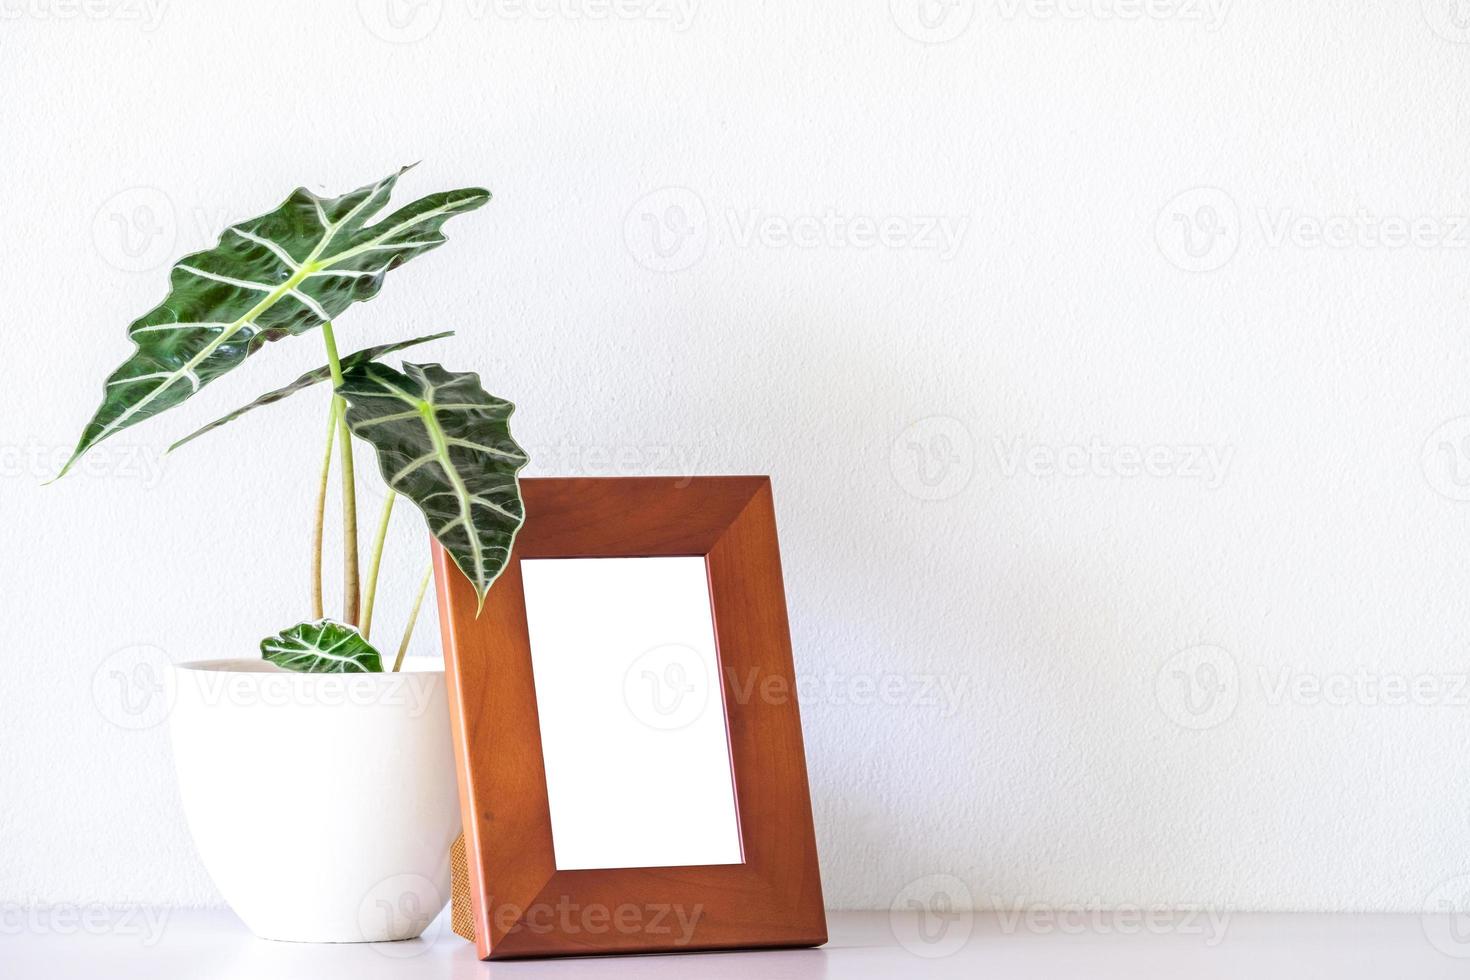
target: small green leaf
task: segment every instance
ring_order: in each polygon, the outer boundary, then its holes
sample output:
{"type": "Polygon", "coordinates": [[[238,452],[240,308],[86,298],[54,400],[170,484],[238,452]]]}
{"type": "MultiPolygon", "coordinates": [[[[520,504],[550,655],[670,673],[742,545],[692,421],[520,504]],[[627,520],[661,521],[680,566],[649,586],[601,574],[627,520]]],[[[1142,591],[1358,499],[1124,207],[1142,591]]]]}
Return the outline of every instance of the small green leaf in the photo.
{"type": "Polygon", "coordinates": [[[430,530],[473,584],[482,607],[485,595],[504,567],[525,516],[516,474],[529,462],[526,453],[512,438],[508,423],[515,406],[484,391],[476,374],[450,372],[437,365],[403,364],[403,373],[377,362],[354,366],[337,390],[348,402],[346,418],[353,433],[374,446],[387,486],[408,498],[424,514],[430,530]]]}
{"type": "Polygon", "coordinates": [[[289,670],[303,672],[340,673],[383,672],[381,655],[354,627],[327,619],[299,624],[261,642],[263,658],[289,670]]]}
{"type": "MultiPolygon", "coordinates": [[[[330,366],[325,365],[302,375],[288,385],[273,390],[257,398],[248,404],[202,427],[171,445],[168,451],[172,452],[187,443],[246,414],[254,409],[281,401],[295,393],[330,379],[331,375],[330,366]]],[[[348,355],[342,359],[341,364],[344,370],[413,346],[453,335],[453,331],[446,331],[409,340],[366,348],[348,355]]]]}

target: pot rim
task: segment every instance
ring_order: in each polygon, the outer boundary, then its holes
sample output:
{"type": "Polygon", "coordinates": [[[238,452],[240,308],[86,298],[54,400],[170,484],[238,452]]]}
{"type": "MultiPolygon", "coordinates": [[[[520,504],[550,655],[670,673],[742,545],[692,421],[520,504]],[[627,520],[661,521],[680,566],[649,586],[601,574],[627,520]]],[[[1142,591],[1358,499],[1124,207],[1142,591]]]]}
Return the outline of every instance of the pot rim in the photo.
{"type": "Polygon", "coordinates": [[[424,656],[410,656],[405,658],[400,671],[334,673],[324,672],[303,672],[287,670],[262,658],[224,658],[193,660],[171,664],[173,672],[207,673],[227,673],[248,676],[285,676],[304,679],[342,679],[364,680],[372,678],[388,679],[407,674],[443,674],[445,670],[444,662],[436,658],[424,656]]]}

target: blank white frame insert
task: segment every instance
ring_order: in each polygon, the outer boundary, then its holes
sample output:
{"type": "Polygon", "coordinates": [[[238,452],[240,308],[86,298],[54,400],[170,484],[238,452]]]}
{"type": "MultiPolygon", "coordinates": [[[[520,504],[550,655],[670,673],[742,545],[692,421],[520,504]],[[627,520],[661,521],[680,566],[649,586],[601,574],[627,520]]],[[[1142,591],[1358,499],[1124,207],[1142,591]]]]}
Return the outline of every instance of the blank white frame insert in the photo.
{"type": "Polygon", "coordinates": [[[706,565],[703,557],[530,558],[520,561],[556,864],[558,870],[736,864],[743,861],[706,565]]]}

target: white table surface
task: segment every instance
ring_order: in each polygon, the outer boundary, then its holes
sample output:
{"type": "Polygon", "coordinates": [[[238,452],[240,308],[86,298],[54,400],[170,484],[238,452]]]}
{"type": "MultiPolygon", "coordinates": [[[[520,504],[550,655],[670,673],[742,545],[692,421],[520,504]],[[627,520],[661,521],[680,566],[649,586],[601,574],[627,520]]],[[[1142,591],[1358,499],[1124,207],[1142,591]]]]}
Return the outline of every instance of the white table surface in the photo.
{"type": "Polygon", "coordinates": [[[70,980],[74,978],[228,980],[535,977],[746,978],[962,978],[968,980],[1021,977],[1215,978],[1367,978],[1470,977],[1470,917],[1232,913],[1188,920],[1176,913],[1148,920],[1147,913],[1124,917],[1073,910],[1055,918],[1045,913],[1016,918],[993,913],[952,915],[947,923],[928,918],[923,939],[916,918],[880,913],[829,913],[830,943],[821,949],[480,963],[470,946],[448,931],[446,917],[436,921],[422,941],[370,945],[305,945],[255,940],[228,911],[82,909],[53,921],[11,909],[0,926],[0,976],[8,980],[70,980]]]}

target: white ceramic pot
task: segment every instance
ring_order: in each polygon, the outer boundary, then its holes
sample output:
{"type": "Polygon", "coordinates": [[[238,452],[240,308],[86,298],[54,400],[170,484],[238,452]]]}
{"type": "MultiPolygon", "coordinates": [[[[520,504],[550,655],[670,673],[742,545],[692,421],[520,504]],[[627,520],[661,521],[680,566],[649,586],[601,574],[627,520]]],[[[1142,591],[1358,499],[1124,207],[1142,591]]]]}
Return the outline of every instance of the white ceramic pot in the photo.
{"type": "Polygon", "coordinates": [[[223,897],[256,935],[269,939],[309,942],[359,942],[416,938],[442,909],[450,894],[449,849],[459,830],[459,811],[442,663],[410,657],[401,673],[310,674],[285,671],[263,660],[215,660],[175,665],[176,701],[170,722],[183,807],[200,856],[223,897]]]}

